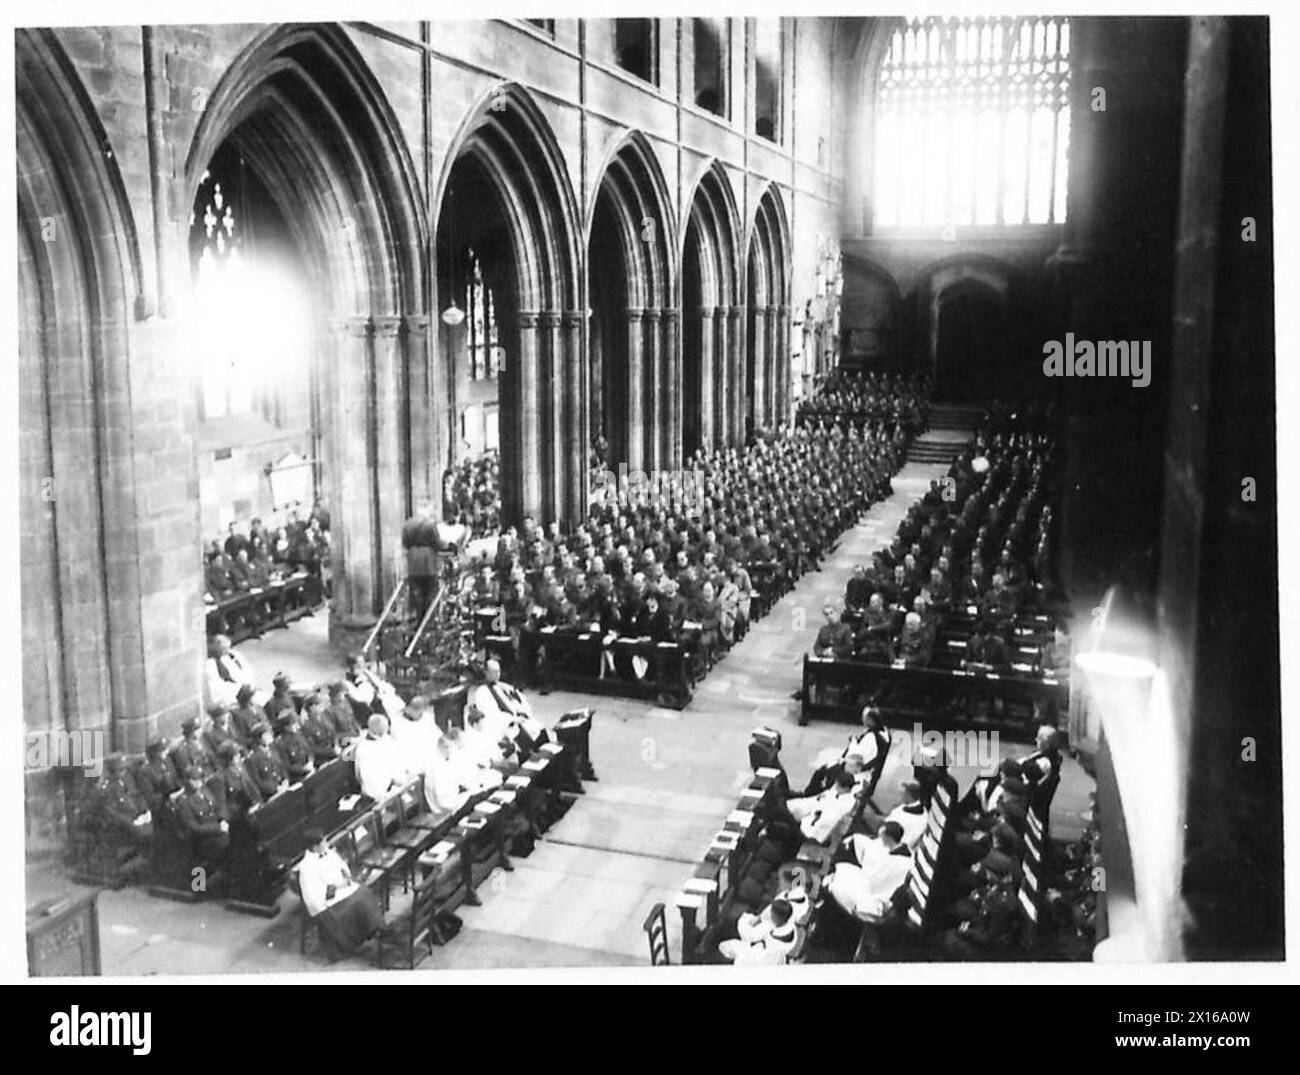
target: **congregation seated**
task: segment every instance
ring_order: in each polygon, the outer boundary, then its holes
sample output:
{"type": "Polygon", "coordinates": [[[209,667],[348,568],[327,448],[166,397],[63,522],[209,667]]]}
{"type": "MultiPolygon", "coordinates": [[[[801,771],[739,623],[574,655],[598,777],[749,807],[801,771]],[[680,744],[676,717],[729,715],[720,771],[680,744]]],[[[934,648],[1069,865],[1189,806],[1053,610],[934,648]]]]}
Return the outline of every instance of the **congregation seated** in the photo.
{"type": "Polygon", "coordinates": [[[873,421],[891,421],[911,433],[923,429],[929,414],[929,378],[925,375],[870,371],[856,371],[841,367],[828,373],[816,387],[811,398],[801,401],[797,410],[797,420],[804,422],[832,419],[862,422],[873,421]]]}
{"type": "Polygon", "coordinates": [[[468,457],[460,461],[444,478],[443,516],[446,521],[468,527],[471,538],[481,538],[494,533],[499,529],[502,504],[500,490],[500,464],[497,450],[491,449],[479,455],[468,457]]]}
{"type": "Polygon", "coordinates": [[[296,509],[291,510],[284,526],[271,531],[259,517],[251,520],[246,533],[231,521],[226,538],[209,541],[204,560],[205,600],[209,610],[209,629],[217,622],[220,632],[237,631],[241,637],[257,637],[273,622],[286,623],[288,616],[309,613],[325,595],[322,573],[329,561],[329,514],[318,498],[308,519],[301,520],[296,509]],[[302,580],[302,585],[284,586],[292,579],[302,580]]]}
{"type": "Polygon", "coordinates": [[[867,507],[891,491],[890,478],[901,460],[901,447],[890,434],[834,424],[783,431],[741,449],[733,447],[697,451],[684,474],[638,486],[602,485],[585,520],[566,536],[554,522],[544,528],[531,516],[500,534],[494,559],[465,565],[462,600],[491,618],[493,634],[509,636],[516,675],[523,683],[546,683],[548,673],[574,659],[562,639],[594,636],[589,677],[638,684],[660,672],[652,653],[621,653],[614,644],[621,640],[680,646],[688,660],[688,678],[697,682],[745,633],[750,623],[807,571],[816,568],[841,534],[867,507]]]}

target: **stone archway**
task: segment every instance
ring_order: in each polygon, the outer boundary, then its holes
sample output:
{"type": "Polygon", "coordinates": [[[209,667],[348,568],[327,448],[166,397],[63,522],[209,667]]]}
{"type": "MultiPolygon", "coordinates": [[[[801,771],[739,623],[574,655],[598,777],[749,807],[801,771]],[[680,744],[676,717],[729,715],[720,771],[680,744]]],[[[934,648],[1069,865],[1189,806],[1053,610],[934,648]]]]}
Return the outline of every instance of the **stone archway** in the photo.
{"type": "Polygon", "coordinates": [[[434,468],[427,435],[430,401],[424,257],[427,229],[422,218],[415,174],[396,120],[370,70],[340,27],[296,25],[267,29],[237,57],[219,83],[198,126],[187,156],[182,204],[191,204],[209,162],[223,146],[233,146],[270,193],[305,265],[311,266],[319,329],[313,356],[320,400],[318,436],[331,519],[333,594],[330,629],[354,630],[371,624],[401,575],[400,529],[414,502],[431,497],[434,468]]]}
{"type": "MultiPolygon", "coordinates": [[[[585,317],[580,303],[575,202],[556,138],[530,94],[512,83],[494,87],[469,114],[456,137],[439,184],[436,252],[438,309],[445,308],[455,287],[452,252],[468,235],[466,223],[454,204],[457,190],[476,189],[477,216],[472,231],[493,248],[493,273],[500,299],[505,372],[500,385],[500,437],[503,521],[509,523],[528,515],[544,520],[570,521],[581,517],[586,508],[588,404],[583,359],[585,317]]],[[[438,397],[448,403],[445,417],[440,418],[439,438],[444,447],[456,433],[455,326],[437,322],[438,397]]]]}
{"type": "Polygon", "coordinates": [[[683,457],[688,457],[700,447],[707,449],[735,441],[734,409],[727,406],[736,389],[734,377],[738,363],[742,311],[738,290],[737,244],[738,218],[730,184],[721,166],[714,162],[701,176],[689,205],[682,255],[683,457]]]}
{"type": "Polygon", "coordinates": [[[662,173],[646,138],[635,131],[618,141],[601,175],[588,229],[588,293],[592,316],[592,399],[601,416],[601,428],[610,446],[610,465],[626,464],[630,471],[679,466],[682,421],[675,274],[677,229],[662,173]]]}

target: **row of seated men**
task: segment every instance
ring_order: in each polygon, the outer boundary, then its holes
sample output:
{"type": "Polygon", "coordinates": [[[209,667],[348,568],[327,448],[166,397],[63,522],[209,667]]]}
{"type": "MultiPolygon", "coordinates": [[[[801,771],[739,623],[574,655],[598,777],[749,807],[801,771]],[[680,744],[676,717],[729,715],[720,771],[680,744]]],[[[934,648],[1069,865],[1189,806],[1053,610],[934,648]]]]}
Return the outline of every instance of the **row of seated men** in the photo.
{"type": "Polygon", "coordinates": [[[743,630],[758,592],[783,593],[803,571],[816,567],[842,531],[876,500],[887,494],[900,455],[891,443],[837,427],[827,431],[795,430],[780,439],[758,442],[742,452],[734,448],[699,453],[691,463],[700,477],[693,490],[669,483],[658,496],[640,497],[624,490],[593,506],[587,521],[566,539],[555,524],[542,531],[531,518],[524,520],[522,534],[510,528],[500,537],[491,571],[480,570],[467,597],[475,606],[501,608],[499,631],[515,637],[525,675],[531,674],[538,629],[599,630],[602,636],[688,642],[701,653],[704,668],[743,630]]]}
{"type": "MultiPolygon", "coordinates": [[[[942,785],[955,800],[958,788],[941,754],[929,751],[915,760],[911,778],[901,783],[899,803],[885,813],[876,810],[870,797],[891,743],[872,706],[864,708],[861,728],[835,757],[822,757],[803,791],[789,794],[784,804],[804,838],[824,843],[845,818],[853,818],[834,855],[833,867],[817,891],[786,889],[761,910],[738,918],[735,936],[719,944],[723,956],[737,963],[785,962],[797,928],[819,915],[819,942],[840,955],[848,955],[863,922],[880,921],[900,907],[915,851],[925,833],[931,796],[942,785]],[[869,799],[854,817],[864,784],[869,799]]],[[[1035,750],[1022,758],[1005,758],[995,772],[979,776],[959,803],[954,851],[961,868],[947,914],[950,925],[939,941],[944,951],[957,958],[979,958],[1013,944],[1020,919],[1017,898],[1019,867],[1031,803],[1045,814],[1057,785],[1062,760],[1059,733],[1049,725],[1039,728],[1035,750]]]]}
{"type": "Polygon", "coordinates": [[[812,397],[800,403],[796,415],[801,423],[821,420],[886,419],[902,424],[908,431],[914,433],[924,428],[929,414],[930,377],[922,374],[878,371],[857,371],[840,367],[831,371],[815,389],[812,397]]]}
{"type": "Polygon", "coordinates": [[[436,815],[457,810],[472,796],[503,782],[549,740],[549,732],[534,716],[524,694],[500,680],[500,667],[489,661],[485,682],[472,693],[463,728],[437,726],[429,699],[417,695],[404,704],[392,688],[353,655],[344,679],[306,693],[292,691],[288,676],[276,675],[269,694],[247,681],[235,688],[235,706],[212,703],[206,720],[186,719],[179,741],[153,740],[137,765],[129,767],[121,754],[109,757],[97,793],[101,816],[116,834],[140,845],[152,839],[154,821],[169,804],[198,861],[220,867],[228,851],[231,821],[305,780],[320,766],[341,756],[351,761],[361,793],[375,802],[417,777],[422,778],[427,804],[436,815]]]}
{"type": "Polygon", "coordinates": [[[472,538],[481,538],[500,531],[501,508],[499,455],[496,449],[489,449],[483,453],[463,459],[444,476],[443,517],[447,522],[466,526],[472,538]]]}
{"type": "MultiPolygon", "coordinates": [[[[985,448],[989,456],[971,457],[972,449],[955,462],[946,482],[934,482],[929,493],[907,513],[891,546],[875,555],[872,566],[858,565],[845,590],[846,617],[862,626],[851,639],[843,632],[828,632],[826,649],[868,660],[902,660],[909,665],[929,665],[940,625],[951,612],[977,616],[976,647],[987,652],[967,656],[972,663],[998,665],[1003,648],[1011,655],[1011,625],[1017,612],[1043,608],[1051,508],[1043,504],[1046,458],[1038,438],[1013,437],[985,448]],[[982,474],[973,466],[974,458],[992,459],[982,474]],[[1028,543],[1036,550],[1028,563],[1023,555],[1028,543]],[[968,563],[965,574],[954,569],[954,564],[968,563]]],[[[1061,653],[1045,653],[1047,667],[1061,664],[1061,653]]]]}
{"type": "Polygon", "coordinates": [[[309,519],[301,520],[294,509],[286,525],[273,531],[266,528],[261,519],[253,518],[246,533],[231,522],[226,540],[212,540],[205,555],[205,600],[209,608],[209,621],[217,620],[216,629],[225,632],[236,631],[245,636],[258,636],[269,623],[283,619],[287,612],[313,609],[324,597],[322,573],[329,560],[328,513],[318,501],[309,519]],[[303,575],[303,584],[289,593],[279,591],[275,585],[303,575]],[[281,606],[285,600],[294,601],[293,610],[281,606]]]}
{"type": "MultiPolygon", "coordinates": [[[[924,594],[916,596],[909,610],[887,607],[881,595],[875,592],[860,617],[848,616],[833,602],[823,606],[824,623],[819,627],[812,651],[815,657],[897,664],[907,667],[929,667],[936,662],[936,651],[942,619],[940,612],[929,605],[924,594]]],[[[1053,627],[1053,636],[1030,655],[1020,652],[1014,620],[990,616],[973,619],[956,665],[964,670],[1003,673],[1017,668],[1055,679],[1068,678],[1070,662],[1070,639],[1059,624],[1053,627]]]]}

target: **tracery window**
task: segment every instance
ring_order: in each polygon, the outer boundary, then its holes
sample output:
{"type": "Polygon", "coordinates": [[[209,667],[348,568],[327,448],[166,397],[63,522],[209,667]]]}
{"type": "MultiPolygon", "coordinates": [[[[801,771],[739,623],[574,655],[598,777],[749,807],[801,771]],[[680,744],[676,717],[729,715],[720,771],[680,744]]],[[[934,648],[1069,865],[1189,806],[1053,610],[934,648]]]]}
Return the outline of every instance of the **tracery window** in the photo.
{"type": "Polygon", "coordinates": [[[1020,16],[1014,17],[908,18],[894,31],[875,86],[873,217],[875,227],[941,227],[1061,223],[1065,219],[1069,130],[1069,21],[1066,17],[1020,16]]]}
{"type": "Polygon", "coordinates": [[[469,368],[471,380],[483,380],[493,378],[500,372],[501,352],[496,314],[490,290],[483,281],[480,261],[474,252],[470,249],[467,304],[469,368]]]}
{"type": "MultiPolygon", "coordinates": [[[[203,315],[211,314],[222,319],[242,316],[242,311],[228,309],[233,279],[238,276],[240,252],[235,236],[235,212],[230,189],[209,171],[202,178],[192,211],[190,223],[190,250],[199,306],[203,315]]],[[[252,406],[252,381],[241,367],[241,355],[232,348],[216,346],[215,339],[220,333],[204,334],[199,338],[207,344],[196,357],[202,368],[202,409],[204,418],[215,418],[247,412],[252,406]]]]}

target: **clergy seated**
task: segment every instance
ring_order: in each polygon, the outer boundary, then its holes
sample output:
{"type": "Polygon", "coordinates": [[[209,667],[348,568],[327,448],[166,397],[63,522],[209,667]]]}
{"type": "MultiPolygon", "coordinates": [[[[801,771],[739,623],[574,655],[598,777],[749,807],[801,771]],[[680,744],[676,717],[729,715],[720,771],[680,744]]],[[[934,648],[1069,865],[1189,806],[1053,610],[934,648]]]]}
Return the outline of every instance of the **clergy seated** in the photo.
{"type": "Polygon", "coordinates": [[[721,941],[718,952],[728,961],[738,966],[769,966],[785,964],[795,948],[799,935],[799,929],[794,920],[794,910],[789,900],[777,898],[773,900],[759,915],[743,914],[737,923],[737,938],[721,941]]]}
{"type": "Polygon", "coordinates": [[[857,834],[846,840],[841,855],[826,883],[826,888],[838,906],[855,918],[873,920],[884,916],[890,908],[893,895],[905,882],[912,863],[911,850],[904,841],[905,832],[902,825],[895,821],[886,821],[879,828],[875,837],[857,834]]]}
{"type": "Polygon", "coordinates": [[[366,735],[357,742],[354,758],[357,778],[363,794],[375,801],[381,800],[404,784],[409,778],[407,763],[400,745],[389,732],[388,718],[375,713],[369,719],[366,735]]]}
{"type": "Polygon", "coordinates": [[[413,776],[424,776],[434,761],[437,743],[441,736],[428,698],[422,695],[415,695],[409,700],[400,714],[391,720],[391,736],[399,744],[407,768],[413,776]]]}
{"type": "Polygon", "coordinates": [[[315,921],[328,948],[331,962],[354,953],[383,927],[384,921],[378,900],[370,890],[357,882],[343,859],[330,845],[320,829],[312,829],[305,834],[309,846],[297,868],[297,877],[305,912],[315,921]]]}
{"type": "Polygon", "coordinates": [[[503,781],[503,774],[487,765],[482,765],[473,750],[464,744],[462,732],[453,726],[448,728],[437,742],[434,758],[424,777],[425,798],[434,817],[442,818],[457,813],[470,799],[499,787],[503,781]]]}
{"type": "Polygon", "coordinates": [[[789,799],[786,804],[787,810],[798,824],[804,838],[824,844],[829,840],[836,826],[853,810],[856,798],[857,783],[854,773],[845,768],[836,774],[834,782],[825,790],[816,795],[789,799]]]}

